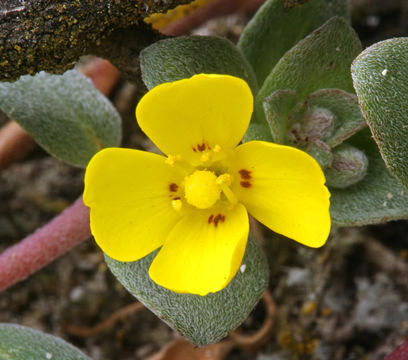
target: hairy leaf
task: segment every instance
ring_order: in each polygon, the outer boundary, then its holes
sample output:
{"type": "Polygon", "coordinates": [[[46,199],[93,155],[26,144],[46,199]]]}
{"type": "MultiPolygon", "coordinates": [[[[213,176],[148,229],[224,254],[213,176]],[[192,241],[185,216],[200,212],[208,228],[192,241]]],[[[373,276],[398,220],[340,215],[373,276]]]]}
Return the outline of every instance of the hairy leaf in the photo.
{"type": "Polygon", "coordinates": [[[216,342],[227,335],[229,331],[237,327],[243,322],[260,298],[268,283],[268,268],[264,254],[262,250],[255,240],[250,237],[242,264],[244,265],[244,271],[238,270],[237,274],[226,288],[218,292],[203,296],[187,294],[179,294],[166,289],[154,283],[148,275],[148,269],[157,251],[136,262],[120,262],[105,256],[108,265],[114,275],[125,287],[128,291],[168,324],[192,342],[201,346],[216,342]]]}
{"type": "Polygon", "coordinates": [[[340,226],[348,226],[374,224],[392,220],[408,218],[408,192],[387,169],[375,143],[372,139],[368,129],[364,129],[345,142],[348,143],[363,151],[368,159],[368,170],[366,176],[358,183],[342,189],[330,189],[331,193],[331,205],[330,210],[333,223],[340,226]]]}
{"type": "Polygon", "coordinates": [[[289,10],[295,7],[298,7],[310,0],[280,0],[281,3],[284,10],[289,10]]]}
{"type": "Polygon", "coordinates": [[[313,139],[313,140],[299,148],[308,153],[318,162],[320,166],[324,169],[332,164],[333,159],[333,155],[330,147],[325,143],[317,139],[313,139]]]}
{"type": "Polygon", "coordinates": [[[298,0],[269,0],[262,6],[244,30],[239,41],[238,46],[242,51],[255,71],[260,87],[265,79],[283,55],[297,43],[314,30],[323,24],[333,16],[340,16],[349,19],[347,1],[341,0],[310,0],[305,4],[292,8],[293,6],[285,7],[284,2],[288,5],[301,2],[298,0]]]}
{"type": "Polygon", "coordinates": [[[291,90],[278,90],[264,99],[263,106],[268,124],[271,132],[273,141],[280,144],[285,144],[287,139],[288,118],[291,112],[297,103],[298,99],[298,96],[296,92],[291,90]]]}
{"type": "Polygon", "coordinates": [[[267,78],[257,96],[255,102],[256,119],[260,123],[264,122],[265,116],[262,105],[265,98],[277,90],[292,90],[297,92],[300,101],[304,100],[308,95],[320,89],[329,88],[336,88],[349,92],[353,92],[352,81],[350,71],[350,63],[361,50],[361,45],[355,32],[343,18],[334,17],[299,43],[284,55],[267,78]]]}
{"type": "Polygon", "coordinates": [[[334,117],[334,124],[332,133],[329,136],[322,138],[330,147],[334,147],[340,144],[345,140],[366,126],[365,120],[361,112],[356,96],[338,89],[323,89],[315,92],[306,98],[305,102],[311,111],[316,108],[328,110],[334,117]]]}
{"type": "Polygon", "coordinates": [[[190,77],[196,74],[202,73],[227,74],[239,77],[247,81],[255,96],[258,89],[257,81],[251,67],[245,58],[237,48],[229,41],[225,39],[216,37],[186,36],[177,38],[167,39],[157,42],[143,50],[140,57],[142,74],[142,78],[149,89],[161,83],[174,81],[190,77]]]}
{"type": "Polygon", "coordinates": [[[408,38],[395,38],[378,43],[368,48],[357,57],[352,66],[352,74],[357,95],[364,115],[372,132],[374,138],[388,167],[403,184],[408,188],[408,56],[408,38]]]}
{"type": "Polygon", "coordinates": [[[90,80],[75,70],[71,70],[62,75],[54,75],[42,72],[34,76],[24,76],[14,83],[0,83],[0,108],[11,118],[15,120],[48,152],[58,158],[72,165],[86,167],[91,157],[98,151],[105,147],[119,146],[121,138],[121,121],[118,113],[112,105],[92,84],[90,80]]]}
{"type": "Polygon", "coordinates": [[[91,359],[73,346],[63,340],[36,330],[27,327],[11,324],[0,323],[0,360],[37,360],[44,359],[67,360],[89,360],[91,359]]]}

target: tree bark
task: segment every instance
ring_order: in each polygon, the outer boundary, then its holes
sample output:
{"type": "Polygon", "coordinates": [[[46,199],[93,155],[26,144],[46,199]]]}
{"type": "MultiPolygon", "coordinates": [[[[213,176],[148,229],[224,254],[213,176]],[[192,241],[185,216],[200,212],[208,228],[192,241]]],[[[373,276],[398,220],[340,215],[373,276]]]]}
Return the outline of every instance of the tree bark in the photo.
{"type": "Polygon", "coordinates": [[[142,19],[152,13],[163,12],[177,5],[191,2],[191,0],[38,0],[1,0],[0,11],[0,81],[13,81],[25,74],[34,74],[42,70],[54,73],[62,73],[73,67],[76,62],[81,55],[95,53],[110,60],[122,70],[131,59],[144,47],[161,36],[143,23],[142,19]],[[121,41],[120,46],[131,47],[131,51],[120,49],[117,43],[118,36],[122,39],[129,39],[127,43],[121,41]]]}
{"type": "Polygon", "coordinates": [[[122,76],[129,81],[140,85],[141,79],[140,75],[139,56],[140,51],[151,44],[166,37],[159,32],[151,28],[151,26],[142,22],[138,25],[134,25],[123,29],[114,30],[109,36],[105,38],[99,43],[90,47],[88,53],[108,60],[120,70],[122,76]]]}

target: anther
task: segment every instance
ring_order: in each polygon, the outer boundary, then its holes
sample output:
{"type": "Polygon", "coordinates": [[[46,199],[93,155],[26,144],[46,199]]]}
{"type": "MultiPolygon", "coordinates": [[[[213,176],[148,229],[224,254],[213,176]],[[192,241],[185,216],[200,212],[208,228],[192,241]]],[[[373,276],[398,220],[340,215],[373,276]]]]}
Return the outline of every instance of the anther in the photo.
{"type": "Polygon", "coordinates": [[[231,175],[226,173],[219,176],[218,177],[216,181],[216,182],[218,185],[222,185],[224,184],[228,186],[232,185],[231,184],[231,175]]]}
{"type": "Polygon", "coordinates": [[[177,159],[175,156],[171,155],[169,155],[165,162],[171,166],[175,166],[174,165],[177,159]]]}
{"type": "Polygon", "coordinates": [[[213,152],[218,153],[220,153],[222,149],[220,145],[216,144],[213,149],[213,152]]]}
{"type": "Polygon", "coordinates": [[[231,185],[231,175],[227,173],[226,173],[219,176],[218,177],[216,181],[217,185],[219,185],[221,189],[228,201],[232,204],[236,204],[238,201],[236,197],[232,191],[229,186],[231,185]]]}
{"type": "Polygon", "coordinates": [[[179,211],[180,211],[183,205],[182,201],[179,199],[175,200],[172,200],[171,204],[174,210],[179,211]]]}
{"type": "Polygon", "coordinates": [[[207,162],[211,159],[211,155],[209,151],[206,151],[202,153],[200,160],[203,162],[207,162]]]}
{"type": "Polygon", "coordinates": [[[187,173],[194,171],[194,167],[187,162],[188,161],[183,160],[181,156],[179,155],[173,156],[175,155],[168,155],[167,159],[164,162],[172,167],[177,166],[179,170],[180,169],[181,169],[187,173]]]}

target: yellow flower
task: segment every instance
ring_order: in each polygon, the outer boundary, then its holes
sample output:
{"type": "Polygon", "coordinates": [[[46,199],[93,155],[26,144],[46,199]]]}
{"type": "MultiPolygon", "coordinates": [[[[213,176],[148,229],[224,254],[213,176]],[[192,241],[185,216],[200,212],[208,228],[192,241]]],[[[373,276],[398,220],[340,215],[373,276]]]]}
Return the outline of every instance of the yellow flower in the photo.
{"type": "Polygon", "coordinates": [[[199,74],[191,78],[159,85],[148,92],[137,105],[136,116],[140,127],[167,157],[134,149],[108,148],[97,153],[89,163],[85,176],[84,203],[90,207],[91,229],[97,243],[107,255],[119,261],[135,261],[162,247],[149,268],[149,275],[157,284],[176,292],[203,295],[223,289],[236,274],[244,254],[249,231],[248,212],[271,229],[310,247],[318,247],[324,244],[330,231],[329,196],[323,173],[316,161],[306,153],[291,147],[259,141],[253,141],[238,145],[248,127],[253,107],[253,97],[245,81],[232,76],[199,74]]]}

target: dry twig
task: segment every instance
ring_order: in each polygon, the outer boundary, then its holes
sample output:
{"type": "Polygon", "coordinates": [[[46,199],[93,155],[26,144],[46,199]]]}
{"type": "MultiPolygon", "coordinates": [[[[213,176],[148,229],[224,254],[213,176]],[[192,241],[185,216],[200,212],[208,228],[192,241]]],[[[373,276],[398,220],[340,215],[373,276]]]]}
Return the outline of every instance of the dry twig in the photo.
{"type": "Polygon", "coordinates": [[[90,337],[95,336],[104,331],[112,327],[117,322],[145,308],[143,304],[139,302],[137,302],[128,305],[116,311],[107,318],[99,323],[91,327],[73,325],[71,324],[65,324],[63,327],[66,332],[72,335],[80,337],[90,337]]]}

